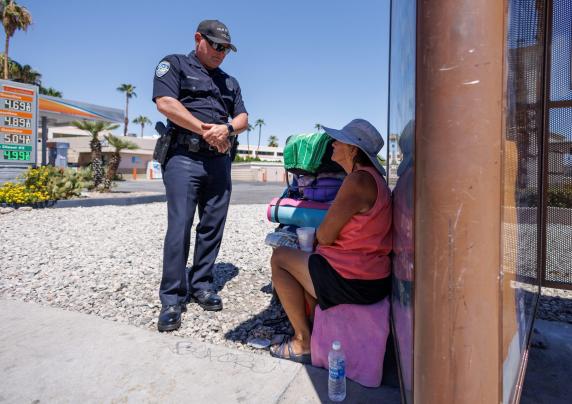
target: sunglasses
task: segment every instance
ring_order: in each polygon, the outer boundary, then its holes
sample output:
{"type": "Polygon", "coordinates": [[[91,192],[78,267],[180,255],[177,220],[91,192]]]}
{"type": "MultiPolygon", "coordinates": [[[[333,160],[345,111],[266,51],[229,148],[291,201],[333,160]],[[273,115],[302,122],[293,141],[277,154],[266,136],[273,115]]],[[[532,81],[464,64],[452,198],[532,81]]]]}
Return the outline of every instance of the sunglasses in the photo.
{"type": "Polygon", "coordinates": [[[217,43],[216,43],[212,41],[207,37],[205,35],[201,34],[201,35],[209,44],[215,51],[220,52],[224,52],[226,56],[231,50],[231,48],[227,46],[217,43]]]}

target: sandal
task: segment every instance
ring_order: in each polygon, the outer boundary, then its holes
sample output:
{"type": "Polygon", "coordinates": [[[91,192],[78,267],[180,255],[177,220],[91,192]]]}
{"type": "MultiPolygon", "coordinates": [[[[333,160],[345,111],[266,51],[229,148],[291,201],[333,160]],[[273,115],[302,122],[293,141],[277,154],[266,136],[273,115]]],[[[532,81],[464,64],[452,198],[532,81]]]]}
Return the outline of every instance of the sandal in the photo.
{"type": "Polygon", "coordinates": [[[311,364],[311,353],[295,354],[292,347],[292,338],[286,337],[273,351],[272,346],[270,350],[270,355],[277,358],[284,359],[303,364],[311,364]],[[288,350],[288,356],[285,355],[286,347],[288,350]]]}

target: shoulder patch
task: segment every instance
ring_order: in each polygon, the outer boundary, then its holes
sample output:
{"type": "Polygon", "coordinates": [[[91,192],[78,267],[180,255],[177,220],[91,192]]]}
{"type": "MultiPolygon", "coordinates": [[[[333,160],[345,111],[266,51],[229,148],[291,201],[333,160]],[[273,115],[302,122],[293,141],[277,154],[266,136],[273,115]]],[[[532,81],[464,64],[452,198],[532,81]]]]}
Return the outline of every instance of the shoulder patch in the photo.
{"type": "Polygon", "coordinates": [[[156,68],[156,73],[155,73],[158,78],[160,78],[166,74],[170,69],[171,65],[169,61],[164,60],[160,62],[156,68]]]}
{"type": "Polygon", "coordinates": [[[233,78],[228,77],[225,81],[226,86],[228,90],[233,91],[234,89],[234,83],[232,79],[233,78]]]}

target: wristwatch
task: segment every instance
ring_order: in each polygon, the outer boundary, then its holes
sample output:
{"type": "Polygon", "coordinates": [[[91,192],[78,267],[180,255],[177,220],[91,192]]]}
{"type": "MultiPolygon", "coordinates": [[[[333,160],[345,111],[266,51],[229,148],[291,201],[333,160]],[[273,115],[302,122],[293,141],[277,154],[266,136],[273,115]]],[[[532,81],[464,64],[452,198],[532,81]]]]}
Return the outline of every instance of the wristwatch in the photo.
{"type": "Polygon", "coordinates": [[[228,130],[228,136],[232,135],[233,131],[234,133],[234,128],[231,123],[227,123],[225,124],[228,130]]]}

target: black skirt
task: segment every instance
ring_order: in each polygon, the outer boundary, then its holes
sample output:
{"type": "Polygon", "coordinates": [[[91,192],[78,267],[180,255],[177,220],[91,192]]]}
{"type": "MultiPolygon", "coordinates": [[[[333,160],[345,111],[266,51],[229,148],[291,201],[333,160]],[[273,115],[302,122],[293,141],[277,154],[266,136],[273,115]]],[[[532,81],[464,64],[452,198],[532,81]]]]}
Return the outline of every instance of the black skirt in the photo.
{"type": "Polygon", "coordinates": [[[349,279],[343,278],[329,263],[324,257],[318,254],[312,254],[308,260],[309,271],[317,298],[317,302],[322,310],[341,304],[355,304],[368,305],[377,303],[390,294],[391,287],[391,278],[387,277],[382,279],[371,280],[349,279]]]}

